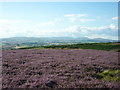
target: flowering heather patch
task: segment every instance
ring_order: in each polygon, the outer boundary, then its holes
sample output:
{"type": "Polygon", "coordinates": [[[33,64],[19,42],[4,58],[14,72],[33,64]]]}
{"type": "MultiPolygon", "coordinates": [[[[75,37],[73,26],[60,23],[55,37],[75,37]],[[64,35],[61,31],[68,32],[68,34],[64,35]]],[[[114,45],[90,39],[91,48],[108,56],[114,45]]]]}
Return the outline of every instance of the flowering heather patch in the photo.
{"type": "Polygon", "coordinates": [[[119,84],[119,80],[109,80],[104,80],[106,76],[104,72],[107,70],[111,70],[113,72],[107,72],[108,75],[107,78],[108,79],[108,76],[112,75],[114,75],[113,73],[117,71],[115,70],[120,70],[120,68],[118,64],[118,53],[120,52],[106,51],[99,50],[81,49],[63,49],[45,49],[37,50],[39,49],[33,50],[35,49],[27,50],[29,49],[24,50],[20,49],[22,50],[3,50],[3,84],[3,88],[120,88],[119,84]]]}

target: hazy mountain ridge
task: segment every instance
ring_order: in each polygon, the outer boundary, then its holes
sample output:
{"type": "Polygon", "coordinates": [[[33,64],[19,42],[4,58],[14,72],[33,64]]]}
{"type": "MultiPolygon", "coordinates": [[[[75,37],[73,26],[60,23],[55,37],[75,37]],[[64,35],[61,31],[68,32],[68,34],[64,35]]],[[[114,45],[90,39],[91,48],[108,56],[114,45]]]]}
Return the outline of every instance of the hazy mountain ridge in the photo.
{"type": "Polygon", "coordinates": [[[13,37],[11,38],[1,38],[0,40],[5,41],[11,41],[9,42],[13,41],[11,42],[18,41],[25,41],[26,42],[27,40],[27,43],[29,39],[29,43],[30,42],[34,40],[38,41],[39,40],[88,40],[93,41],[91,40],[95,41],[93,40],[98,40],[102,42],[106,42],[104,41],[109,42],[111,42],[109,41],[113,42],[118,40],[114,40],[99,38],[92,39],[85,37],[13,37]]]}
{"type": "Polygon", "coordinates": [[[70,44],[85,43],[98,43],[102,42],[100,43],[107,42],[116,42],[116,40],[111,40],[98,38],[94,39],[90,39],[86,37],[75,37],[77,38],[71,37],[39,37],[41,38],[35,37],[13,37],[11,38],[2,38],[2,44],[3,48],[12,48],[21,47],[34,46],[38,46],[53,45],[63,45],[70,44]]]}

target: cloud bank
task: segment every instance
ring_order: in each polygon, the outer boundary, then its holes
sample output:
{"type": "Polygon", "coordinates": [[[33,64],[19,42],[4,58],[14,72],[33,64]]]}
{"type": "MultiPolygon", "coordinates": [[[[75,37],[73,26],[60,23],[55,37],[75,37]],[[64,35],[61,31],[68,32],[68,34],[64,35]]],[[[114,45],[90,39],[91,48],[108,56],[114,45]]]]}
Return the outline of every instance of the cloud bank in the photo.
{"type": "MultiPolygon", "coordinates": [[[[84,25],[78,24],[78,23],[82,23],[95,22],[98,20],[95,18],[91,19],[87,18],[84,17],[89,16],[88,14],[68,14],[63,16],[65,17],[63,18],[54,18],[53,20],[49,21],[39,22],[35,22],[24,20],[15,20],[1,19],[0,22],[0,38],[15,37],[17,36],[22,37],[22,36],[27,37],[62,37],[66,36],[71,37],[82,37],[95,38],[99,38],[110,39],[117,40],[118,38],[118,27],[114,24],[112,23],[108,25],[96,26],[87,26],[85,23],[84,25]],[[74,22],[74,23],[75,24],[71,24],[71,22],[74,22]],[[76,25],[75,21],[77,23],[76,25]]],[[[120,18],[117,17],[113,17],[112,20],[116,20],[120,18]]],[[[100,19],[100,16],[99,17],[100,19]]]]}

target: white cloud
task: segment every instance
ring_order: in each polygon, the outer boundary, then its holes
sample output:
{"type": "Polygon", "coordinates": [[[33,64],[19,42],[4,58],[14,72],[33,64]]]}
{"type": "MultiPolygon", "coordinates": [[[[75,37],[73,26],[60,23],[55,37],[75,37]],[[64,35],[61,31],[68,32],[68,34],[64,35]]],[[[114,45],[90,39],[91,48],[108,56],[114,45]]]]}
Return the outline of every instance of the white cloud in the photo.
{"type": "Polygon", "coordinates": [[[113,17],[112,20],[116,20],[120,19],[120,17],[113,17]]]}
{"type": "Polygon", "coordinates": [[[68,14],[63,16],[69,19],[68,20],[71,22],[74,22],[80,18],[80,17],[84,17],[88,15],[86,14],[68,14]]]}
{"type": "Polygon", "coordinates": [[[46,22],[42,22],[38,24],[42,26],[54,25],[55,25],[54,21],[50,21],[46,22]]]}
{"type": "Polygon", "coordinates": [[[111,24],[107,26],[94,27],[86,27],[90,30],[95,31],[103,31],[107,29],[116,30],[118,29],[117,26],[113,25],[115,24],[111,24]]]}
{"type": "Polygon", "coordinates": [[[112,29],[117,29],[117,28],[114,24],[110,24],[109,28],[112,29]]]}
{"type": "Polygon", "coordinates": [[[74,32],[72,31],[76,32],[79,31],[80,32],[93,31],[103,31],[107,29],[115,30],[119,29],[113,24],[108,25],[110,26],[106,26],[94,27],[90,27],[78,25],[71,26],[64,30],[70,31],[74,32]]]}
{"type": "Polygon", "coordinates": [[[78,30],[78,26],[76,25],[73,26],[71,26],[69,27],[64,29],[65,32],[78,32],[77,28],[78,30]]]}
{"type": "Polygon", "coordinates": [[[73,17],[75,15],[73,14],[68,14],[63,16],[67,17],[73,17]]]}
{"type": "Polygon", "coordinates": [[[67,19],[71,22],[79,21],[82,22],[92,22],[97,20],[95,19],[81,19],[81,17],[84,17],[88,15],[86,14],[68,14],[63,16],[67,17],[67,19]]]}
{"type": "Polygon", "coordinates": [[[28,27],[24,24],[27,23],[28,23],[28,21],[22,20],[11,20],[5,19],[1,19],[0,22],[0,38],[13,37],[17,36],[15,35],[20,35],[22,32],[22,34],[26,34],[27,30],[24,30],[28,27]]]}
{"type": "Polygon", "coordinates": [[[63,20],[60,18],[56,18],[51,21],[41,22],[38,24],[41,26],[45,26],[54,25],[58,22],[61,22],[63,20]]]}
{"type": "Polygon", "coordinates": [[[1,18],[0,23],[18,23],[20,22],[16,20],[12,20],[2,19],[1,18]]]}
{"type": "Polygon", "coordinates": [[[70,22],[74,22],[78,19],[74,17],[69,17],[71,18],[68,18],[70,22]]]}
{"type": "Polygon", "coordinates": [[[6,23],[4,24],[13,23],[15,24],[16,23],[26,23],[31,21],[23,20],[14,20],[4,19],[0,19],[0,23],[6,23]]]}
{"type": "Polygon", "coordinates": [[[95,19],[80,19],[81,22],[90,22],[97,21],[95,19]]]}
{"type": "MultiPolygon", "coordinates": [[[[17,20],[0,20],[0,22],[5,22],[0,24],[0,36],[1,38],[6,37],[24,36],[37,37],[58,36],[72,36],[76,37],[76,35],[87,36],[93,38],[97,37],[97,36],[99,32],[99,37],[108,38],[113,38],[111,37],[115,38],[115,35],[111,35],[116,33],[118,28],[113,24],[108,25],[108,26],[92,27],[77,25],[75,25],[68,27],[60,29],[59,26],[57,28],[56,24],[57,22],[61,22],[61,19],[60,18],[56,18],[52,20],[52,21],[36,23],[32,22],[26,22],[22,23],[24,22],[17,20]],[[104,36],[103,34],[104,32],[104,36]]],[[[74,19],[73,20],[74,22],[74,19]]]]}
{"type": "Polygon", "coordinates": [[[54,21],[57,22],[61,22],[63,20],[60,18],[55,18],[54,21]]]}
{"type": "Polygon", "coordinates": [[[97,38],[110,39],[114,40],[118,40],[118,36],[112,36],[104,34],[94,34],[90,35],[86,35],[85,37],[87,37],[91,39],[97,38]]]}
{"type": "Polygon", "coordinates": [[[17,20],[0,20],[1,24],[0,25],[0,38],[13,37],[19,36],[23,36],[38,37],[46,37],[52,35],[50,36],[55,35],[58,33],[59,36],[60,31],[56,31],[54,28],[56,23],[59,22],[61,22],[61,19],[60,18],[56,18],[51,21],[43,22],[26,22],[22,23],[24,22],[17,20]]]}
{"type": "Polygon", "coordinates": [[[83,17],[88,15],[86,14],[68,14],[63,16],[67,17],[83,17]]]}
{"type": "Polygon", "coordinates": [[[111,24],[107,26],[94,27],[90,27],[78,25],[71,26],[65,29],[64,31],[78,34],[79,32],[79,35],[88,37],[89,38],[97,38],[112,39],[117,40],[117,36],[118,30],[117,31],[118,28],[113,24],[111,24]]]}

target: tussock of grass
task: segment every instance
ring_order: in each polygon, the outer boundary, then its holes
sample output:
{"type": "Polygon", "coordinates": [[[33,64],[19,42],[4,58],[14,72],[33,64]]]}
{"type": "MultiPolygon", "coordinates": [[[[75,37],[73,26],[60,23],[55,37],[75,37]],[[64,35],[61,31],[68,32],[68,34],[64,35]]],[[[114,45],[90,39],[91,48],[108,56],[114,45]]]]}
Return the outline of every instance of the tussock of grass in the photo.
{"type": "Polygon", "coordinates": [[[120,70],[107,70],[103,71],[101,74],[100,72],[100,76],[104,77],[102,79],[105,81],[120,81],[120,70]]]}

